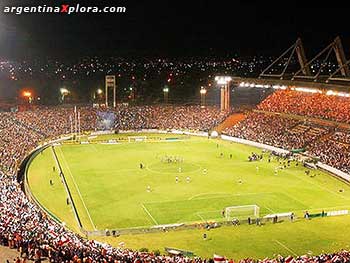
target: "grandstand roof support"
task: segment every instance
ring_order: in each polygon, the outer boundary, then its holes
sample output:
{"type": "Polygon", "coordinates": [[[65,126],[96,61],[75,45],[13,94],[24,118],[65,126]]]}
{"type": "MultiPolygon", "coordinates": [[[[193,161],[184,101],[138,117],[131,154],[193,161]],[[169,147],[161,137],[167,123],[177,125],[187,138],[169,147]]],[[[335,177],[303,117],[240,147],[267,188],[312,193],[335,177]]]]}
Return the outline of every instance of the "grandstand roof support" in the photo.
{"type": "Polygon", "coordinates": [[[348,81],[350,81],[350,79],[348,78],[336,78],[334,77],[338,72],[342,70],[342,68],[346,67],[348,68],[350,64],[350,60],[349,60],[344,64],[342,65],[344,66],[339,67],[336,71],[332,73],[326,81],[326,83],[327,83],[332,80],[348,81]]]}
{"type": "Polygon", "coordinates": [[[220,91],[221,99],[221,103],[220,105],[221,111],[229,111],[230,109],[230,89],[229,84],[225,84],[227,85],[222,86],[220,91]]]}
{"type": "Polygon", "coordinates": [[[280,77],[282,80],[284,76],[294,54],[297,54],[297,57],[301,68],[303,73],[308,76],[312,74],[311,73],[309,66],[308,67],[307,62],[304,49],[302,42],[300,38],[298,38],[295,43],[291,46],[284,52],[266,68],[265,68],[259,76],[259,78],[264,77],[280,77]],[[290,54],[287,61],[287,62],[283,69],[281,74],[267,74],[266,72],[268,71],[276,64],[286,56],[290,51],[290,54]]]}
{"type": "Polygon", "coordinates": [[[336,39],[320,52],[312,59],[303,66],[299,71],[295,73],[291,80],[293,80],[296,78],[307,78],[312,79],[317,82],[319,76],[320,76],[321,72],[329,58],[330,54],[334,51],[336,56],[337,61],[339,66],[336,72],[337,73],[340,71],[343,77],[349,77],[349,68],[348,66],[343,48],[339,35],[336,39]],[[304,74],[304,68],[309,68],[310,65],[316,60],[322,56],[322,55],[327,52],[327,54],[315,76],[307,76],[299,75],[302,71],[304,74]]]}
{"type": "Polygon", "coordinates": [[[346,61],[345,53],[343,47],[340,37],[338,35],[334,41],[334,49],[341,74],[345,77],[349,77],[350,75],[348,63],[346,61]]]}

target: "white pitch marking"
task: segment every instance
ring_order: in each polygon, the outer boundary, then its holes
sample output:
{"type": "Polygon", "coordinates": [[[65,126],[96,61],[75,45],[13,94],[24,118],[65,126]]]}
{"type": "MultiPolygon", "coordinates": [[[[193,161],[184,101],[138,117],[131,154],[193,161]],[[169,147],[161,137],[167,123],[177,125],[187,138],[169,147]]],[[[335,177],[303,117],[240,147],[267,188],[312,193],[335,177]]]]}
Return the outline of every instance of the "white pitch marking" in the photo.
{"type": "Polygon", "coordinates": [[[277,240],[275,240],[275,242],[287,250],[295,256],[298,256],[295,252],[279,241],[277,240]]]}
{"type": "Polygon", "coordinates": [[[150,213],[144,205],[145,204],[141,204],[141,205],[144,210],[156,225],[160,225],[158,223],[150,213]]]}

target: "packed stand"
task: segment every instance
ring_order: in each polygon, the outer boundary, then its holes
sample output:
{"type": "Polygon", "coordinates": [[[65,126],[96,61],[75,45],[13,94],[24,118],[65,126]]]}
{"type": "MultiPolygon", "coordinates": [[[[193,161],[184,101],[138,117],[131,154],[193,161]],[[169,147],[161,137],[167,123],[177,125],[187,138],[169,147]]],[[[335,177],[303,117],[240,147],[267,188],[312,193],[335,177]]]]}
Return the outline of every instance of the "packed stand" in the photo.
{"type": "Polygon", "coordinates": [[[219,110],[219,108],[210,106],[203,108],[199,106],[146,106],[124,107],[120,106],[115,110],[116,116],[116,121],[115,128],[124,130],[135,129],[161,129],[165,130],[170,129],[177,129],[208,131],[215,126],[224,121],[228,114],[219,110]]]}
{"type": "Polygon", "coordinates": [[[319,157],[321,162],[336,168],[346,173],[350,173],[350,132],[341,131],[343,132],[338,131],[329,137],[326,137],[321,140],[317,141],[311,145],[308,149],[308,153],[315,156],[319,157]]]}
{"type": "MultiPolygon", "coordinates": [[[[16,119],[23,125],[37,132],[42,134],[46,137],[51,137],[60,135],[70,133],[73,125],[75,125],[74,112],[73,108],[53,107],[45,107],[34,110],[19,112],[15,114],[16,119]]],[[[76,110],[80,112],[80,121],[82,130],[95,130],[96,117],[95,110],[90,107],[80,107],[76,110]]]]}
{"type": "Polygon", "coordinates": [[[266,99],[258,105],[258,109],[266,111],[300,115],[305,116],[329,120],[345,123],[350,123],[350,98],[346,97],[335,96],[318,93],[311,93],[289,90],[277,90],[266,99]]]}
{"type": "Polygon", "coordinates": [[[224,133],[232,136],[257,142],[289,150],[294,149],[299,149],[304,147],[311,141],[317,138],[327,132],[327,129],[314,128],[305,124],[303,124],[298,120],[283,117],[276,115],[271,115],[262,113],[252,112],[245,119],[234,126],[226,129],[224,133]]]}
{"type": "Polygon", "coordinates": [[[28,129],[19,123],[16,119],[14,113],[8,113],[0,112],[0,170],[8,174],[14,174],[16,171],[16,166],[18,162],[22,160],[27,153],[27,150],[34,148],[43,137],[42,135],[28,129]]]}

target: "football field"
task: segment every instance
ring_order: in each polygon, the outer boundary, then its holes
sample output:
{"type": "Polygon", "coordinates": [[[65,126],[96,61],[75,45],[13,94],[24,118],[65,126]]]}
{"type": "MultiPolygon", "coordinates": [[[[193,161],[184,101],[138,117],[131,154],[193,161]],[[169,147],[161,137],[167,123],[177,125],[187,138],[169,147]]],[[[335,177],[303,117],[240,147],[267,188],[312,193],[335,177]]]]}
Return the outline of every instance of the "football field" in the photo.
{"type": "MultiPolygon", "coordinates": [[[[288,168],[280,169],[281,165],[275,157],[269,162],[269,154],[264,152],[262,161],[248,161],[248,156],[254,152],[262,155],[262,150],[243,145],[220,140],[176,135],[156,135],[162,137],[158,140],[130,141],[124,140],[120,143],[100,143],[96,141],[88,144],[65,144],[53,147],[58,160],[55,160],[53,150],[50,146],[35,158],[29,168],[28,179],[31,190],[39,202],[72,229],[79,231],[71,206],[67,204],[67,193],[57,172],[61,166],[84,229],[91,231],[98,230],[143,227],[166,224],[187,223],[224,220],[222,210],[226,207],[233,206],[256,205],[260,207],[260,216],[274,213],[293,212],[299,217],[303,217],[304,211],[315,212],[346,209],[350,207],[350,186],[319,170],[311,170],[308,176],[305,168],[293,161],[288,168]]],[[[116,135],[101,138],[118,140],[128,135],[116,135]]],[[[175,231],[172,235],[185,236],[190,232],[175,231]]],[[[281,246],[278,242],[274,242],[274,246],[281,246]]],[[[345,215],[344,220],[350,220],[345,215]]],[[[244,230],[246,226],[239,226],[244,230]]],[[[317,249],[323,248],[317,245],[317,249]]]]}

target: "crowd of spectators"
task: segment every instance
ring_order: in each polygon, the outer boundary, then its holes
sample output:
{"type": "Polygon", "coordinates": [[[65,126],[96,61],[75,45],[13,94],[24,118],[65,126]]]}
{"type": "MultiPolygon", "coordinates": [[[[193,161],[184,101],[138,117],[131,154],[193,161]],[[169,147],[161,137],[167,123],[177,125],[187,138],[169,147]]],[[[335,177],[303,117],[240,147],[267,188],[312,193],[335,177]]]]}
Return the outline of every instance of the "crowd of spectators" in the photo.
{"type": "Polygon", "coordinates": [[[41,135],[30,130],[18,123],[14,114],[12,113],[0,113],[0,169],[7,173],[12,174],[16,172],[16,165],[26,154],[27,150],[35,147],[42,137],[41,135]]]}
{"type": "Polygon", "coordinates": [[[317,156],[320,160],[322,162],[338,169],[346,173],[350,173],[350,133],[345,131],[337,131],[329,137],[326,137],[320,140],[316,141],[308,147],[308,152],[312,155],[317,156]]]}
{"type": "Polygon", "coordinates": [[[120,107],[115,110],[116,117],[115,128],[124,130],[135,129],[179,129],[207,131],[223,121],[227,117],[227,113],[221,112],[219,108],[210,106],[203,108],[199,106],[136,106],[134,107],[120,107]]]}
{"type": "Polygon", "coordinates": [[[316,139],[326,133],[327,129],[314,128],[309,124],[305,124],[299,120],[278,116],[280,115],[251,112],[245,119],[234,126],[224,130],[224,133],[232,136],[257,142],[289,150],[296,149],[300,149],[306,146],[310,142],[316,139]]]}
{"type": "Polygon", "coordinates": [[[323,93],[310,93],[291,90],[278,90],[272,94],[260,104],[258,105],[258,109],[266,111],[293,114],[324,119],[345,123],[350,123],[350,98],[337,96],[327,95],[323,93]]]}
{"type": "Polygon", "coordinates": [[[331,139],[335,141],[337,141],[344,144],[350,144],[350,132],[345,130],[343,131],[337,131],[332,135],[331,139]]]}

